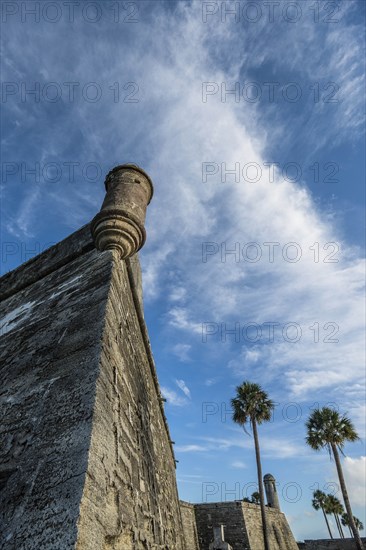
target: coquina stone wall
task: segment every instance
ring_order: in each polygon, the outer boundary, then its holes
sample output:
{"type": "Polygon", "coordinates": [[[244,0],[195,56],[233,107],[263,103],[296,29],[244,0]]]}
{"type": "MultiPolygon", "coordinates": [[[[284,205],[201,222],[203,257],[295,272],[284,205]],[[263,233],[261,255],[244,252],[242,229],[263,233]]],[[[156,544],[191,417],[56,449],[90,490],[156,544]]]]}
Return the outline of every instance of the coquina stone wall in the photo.
{"type": "MultiPolygon", "coordinates": [[[[266,507],[266,513],[271,549],[276,550],[297,550],[297,545],[290,528],[285,515],[277,509],[266,507]]],[[[250,548],[259,550],[264,548],[262,529],[262,522],[260,510],[260,506],[253,504],[243,502],[242,507],[250,548]]]]}
{"type": "MultiPolygon", "coordinates": [[[[206,550],[213,539],[213,526],[222,524],[225,526],[225,541],[231,545],[234,550],[264,550],[260,506],[240,501],[229,502],[196,504],[195,510],[200,550],[206,550]]],[[[266,507],[266,514],[269,530],[271,550],[299,550],[285,516],[278,510],[266,507]]]]}
{"type": "Polygon", "coordinates": [[[180,507],[182,520],[185,545],[186,550],[199,550],[198,538],[196,522],[195,513],[195,505],[184,501],[180,501],[180,507]]]}
{"type": "Polygon", "coordinates": [[[205,550],[209,548],[209,544],[213,541],[213,527],[222,524],[225,526],[225,541],[231,545],[234,550],[249,550],[249,543],[244,522],[244,518],[240,501],[231,502],[195,504],[195,510],[196,520],[200,550],[205,550]]]}
{"type": "Polygon", "coordinates": [[[136,309],[138,305],[131,292],[127,262],[119,261],[117,254],[113,259],[114,264],[106,309],[100,361],[100,372],[96,387],[95,417],[92,434],[87,475],[81,505],[78,544],[79,550],[93,550],[97,548],[121,550],[162,550],[166,548],[180,550],[184,547],[175,475],[175,465],[170,439],[161,410],[162,404],[150,353],[136,309]]]}
{"type": "Polygon", "coordinates": [[[121,261],[115,251],[96,251],[90,235],[90,227],[86,226],[57,245],[2,278],[2,302],[0,316],[0,377],[0,547],[4,550],[148,550],[183,550],[184,545],[175,477],[175,463],[142,314],[137,257],[121,261]]]}

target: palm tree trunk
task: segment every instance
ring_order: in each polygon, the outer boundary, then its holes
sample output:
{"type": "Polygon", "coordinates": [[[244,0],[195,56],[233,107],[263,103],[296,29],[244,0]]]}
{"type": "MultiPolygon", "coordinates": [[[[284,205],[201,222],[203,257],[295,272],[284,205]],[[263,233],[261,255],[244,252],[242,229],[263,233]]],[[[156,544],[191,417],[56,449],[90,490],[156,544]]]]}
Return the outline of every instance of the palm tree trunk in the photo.
{"type": "Polygon", "coordinates": [[[342,538],[342,534],[339,521],[338,515],[335,513],[333,513],[336,524],[339,534],[340,538],[342,538]]]}
{"type": "Polygon", "coordinates": [[[333,539],[333,537],[330,527],[327,517],[327,516],[322,506],[322,509],[326,523],[331,539],[333,539]]]}
{"type": "Polygon", "coordinates": [[[358,550],[365,550],[363,545],[358,531],[355,524],[346,486],[341,465],[338,449],[335,443],[331,443],[331,445],[336,465],[338,476],[343,497],[346,510],[348,515],[350,528],[351,528],[356,544],[358,550]]]}
{"type": "Polygon", "coordinates": [[[264,492],[263,488],[262,471],[260,456],[260,452],[258,435],[256,422],[253,417],[251,420],[254,438],[257,468],[258,479],[258,483],[260,498],[260,502],[262,522],[264,545],[265,550],[270,550],[268,532],[266,517],[265,512],[264,492]]]}
{"type": "Polygon", "coordinates": [[[345,539],[342,526],[339,515],[337,513],[336,518],[338,525],[339,530],[341,537],[341,538],[345,539]]]}

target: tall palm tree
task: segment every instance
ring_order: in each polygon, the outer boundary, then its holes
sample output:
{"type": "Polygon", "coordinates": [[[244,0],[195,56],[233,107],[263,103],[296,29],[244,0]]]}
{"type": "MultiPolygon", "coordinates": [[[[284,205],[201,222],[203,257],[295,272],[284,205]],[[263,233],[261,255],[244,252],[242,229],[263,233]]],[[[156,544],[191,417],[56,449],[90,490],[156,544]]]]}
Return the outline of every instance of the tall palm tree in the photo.
{"type": "Polygon", "coordinates": [[[241,385],[236,388],[236,397],[231,400],[231,404],[233,409],[233,421],[244,427],[248,423],[251,425],[254,438],[257,468],[258,482],[264,543],[265,550],[270,550],[267,523],[265,513],[265,507],[263,483],[262,471],[260,455],[260,450],[257,426],[271,419],[271,415],[274,408],[274,403],[269,398],[266,392],[257,384],[245,380],[241,385]]]}
{"type": "Polygon", "coordinates": [[[334,410],[325,406],[322,409],[315,409],[306,423],[307,432],[306,443],[313,449],[318,451],[326,447],[331,457],[331,452],[333,453],[341,489],[346,510],[350,520],[350,526],[354,536],[358,550],[365,550],[353,519],[353,515],[343,474],[340,458],[339,451],[343,454],[343,448],[346,441],[354,442],[360,439],[350,419],[334,410]]]}
{"type": "Polygon", "coordinates": [[[344,539],[344,536],[341,523],[339,517],[340,516],[344,513],[344,509],[342,504],[338,498],[331,494],[327,494],[327,503],[329,511],[333,514],[339,533],[340,537],[344,539]]]}
{"type": "Polygon", "coordinates": [[[321,509],[323,513],[330,537],[333,539],[333,537],[328,520],[327,515],[326,508],[327,510],[327,496],[324,492],[320,490],[317,490],[313,492],[313,494],[312,505],[315,510],[317,510],[321,509]]]}

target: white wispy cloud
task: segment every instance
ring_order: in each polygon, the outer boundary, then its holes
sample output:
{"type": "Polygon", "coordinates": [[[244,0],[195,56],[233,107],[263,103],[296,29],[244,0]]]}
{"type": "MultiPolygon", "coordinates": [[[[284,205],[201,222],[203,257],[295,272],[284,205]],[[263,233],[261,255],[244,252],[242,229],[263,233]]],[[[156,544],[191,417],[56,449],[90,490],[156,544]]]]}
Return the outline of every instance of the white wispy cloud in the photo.
{"type": "Polygon", "coordinates": [[[178,286],[172,290],[169,297],[172,302],[177,302],[182,301],[186,298],[187,292],[185,288],[180,286],[178,286]]]}
{"type": "Polygon", "coordinates": [[[175,382],[176,384],[185,395],[189,398],[191,397],[191,393],[184,380],[180,379],[175,380],[175,382]]]}
{"type": "Polygon", "coordinates": [[[179,359],[180,361],[185,362],[191,361],[190,360],[189,353],[192,347],[190,344],[186,344],[180,343],[173,346],[172,351],[179,359]]]}
{"type": "Polygon", "coordinates": [[[187,398],[183,397],[173,390],[164,386],[161,387],[161,392],[163,396],[167,401],[167,403],[174,406],[181,407],[186,406],[189,402],[187,398]]]}
{"type": "MultiPolygon", "coordinates": [[[[206,451],[226,452],[235,448],[244,449],[254,452],[254,447],[253,438],[248,436],[246,433],[241,436],[229,438],[204,436],[195,438],[200,442],[197,444],[191,444],[175,448],[178,452],[184,447],[184,452],[206,451]]],[[[272,436],[270,437],[261,437],[260,445],[264,457],[279,458],[279,459],[297,457],[304,453],[304,446],[284,438],[277,438],[272,436]]],[[[242,466],[235,466],[239,468],[242,466]]]]}
{"type": "Polygon", "coordinates": [[[174,327],[177,328],[192,331],[201,334],[202,332],[202,324],[198,322],[191,321],[188,317],[189,313],[185,308],[180,307],[176,307],[171,309],[168,313],[169,319],[169,324],[174,327]]]}
{"type": "Polygon", "coordinates": [[[212,386],[217,383],[219,379],[217,378],[209,378],[204,381],[205,386],[209,386],[208,387],[212,386]]]}
{"type": "Polygon", "coordinates": [[[188,445],[184,445],[176,446],[175,449],[178,453],[199,452],[204,452],[210,450],[209,446],[205,446],[193,444],[189,444],[188,445]]]}
{"type": "Polygon", "coordinates": [[[240,461],[235,461],[231,463],[231,467],[237,469],[246,469],[247,467],[247,466],[244,462],[240,461]]]}

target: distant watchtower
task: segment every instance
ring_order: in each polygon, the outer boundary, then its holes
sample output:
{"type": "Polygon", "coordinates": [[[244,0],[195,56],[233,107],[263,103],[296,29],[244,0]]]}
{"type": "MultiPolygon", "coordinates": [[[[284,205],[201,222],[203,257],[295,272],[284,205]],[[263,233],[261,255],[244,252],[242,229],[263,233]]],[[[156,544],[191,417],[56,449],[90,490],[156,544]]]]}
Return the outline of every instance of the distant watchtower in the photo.
{"type": "Polygon", "coordinates": [[[275,481],[275,479],[272,474],[266,474],[264,477],[264,482],[267,500],[268,506],[275,509],[280,510],[280,506],[275,481]]]}

